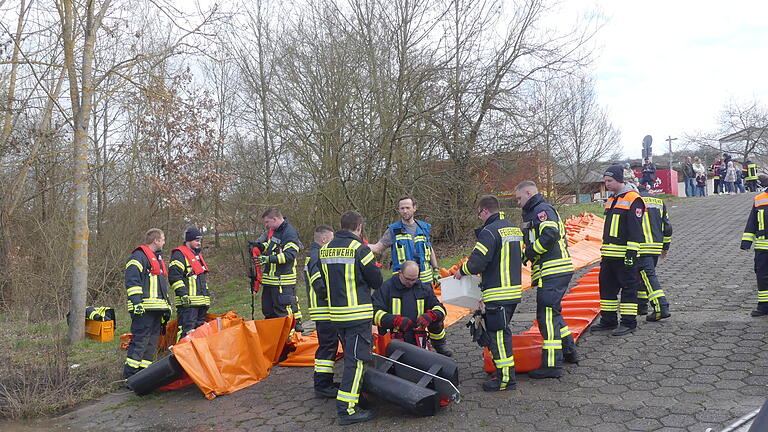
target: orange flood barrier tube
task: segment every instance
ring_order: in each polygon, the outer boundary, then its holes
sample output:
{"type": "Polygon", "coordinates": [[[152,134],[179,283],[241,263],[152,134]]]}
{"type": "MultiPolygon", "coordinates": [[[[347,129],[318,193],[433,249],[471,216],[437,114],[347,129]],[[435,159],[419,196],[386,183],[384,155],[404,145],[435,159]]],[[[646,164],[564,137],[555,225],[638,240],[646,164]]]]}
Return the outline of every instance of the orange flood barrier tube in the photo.
{"type": "MultiPolygon", "coordinates": [[[[566,220],[564,224],[566,228],[568,245],[575,269],[579,269],[599,261],[600,257],[600,246],[602,237],[603,219],[591,213],[584,213],[566,220]]],[[[312,367],[314,363],[314,353],[317,348],[317,340],[313,333],[307,337],[303,337],[297,344],[297,350],[289,355],[287,360],[281,363],[281,366],[295,366],[312,367]]],[[[513,338],[513,347],[521,346],[520,358],[537,357],[536,366],[529,369],[531,362],[518,360],[518,351],[515,347],[516,370],[523,372],[537,368],[540,361],[541,339],[539,334],[538,345],[533,341],[523,339],[530,336],[516,335],[513,338]]],[[[447,311],[445,322],[445,327],[452,325],[464,317],[471,314],[474,310],[444,303],[447,311]]],[[[522,268],[522,282],[524,291],[531,288],[530,265],[522,268]]],[[[447,277],[456,272],[466,259],[464,258],[448,269],[442,268],[440,272],[441,277],[447,277]]],[[[595,307],[595,302],[583,298],[579,299],[573,297],[573,305],[577,307],[595,307]]],[[[580,280],[593,284],[597,284],[597,274],[590,272],[580,280]]],[[[595,300],[599,309],[599,295],[595,300]]],[[[440,298],[439,287],[435,291],[440,298]]]]}
{"type": "MultiPolygon", "coordinates": [[[[582,277],[569,293],[564,296],[562,303],[562,315],[575,340],[579,338],[600,312],[599,291],[599,286],[591,281],[599,274],[599,267],[595,267],[582,277]]],[[[539,368],[541,360],[542,337],[538,327],[538,323],[534,321],[533,326],[520,334],[512,337],[513,352],[516,372],[527,372],[539,368]]],[[[487,347],[483,353],[483,369],[490,374],[496,370],[487,347]]]]}
{"type": "Polygon", "coordinates": [[[214,333],[207,337],[193,338],[186,343],[175,345],[172,350],[177,359],[186,372],[208,399],[242,389],[258,382],[267,376],[271,367],[278,362],[285,349],[293,324],[292,316],[279,318],[234,323],[231,327],[214,333]]]}

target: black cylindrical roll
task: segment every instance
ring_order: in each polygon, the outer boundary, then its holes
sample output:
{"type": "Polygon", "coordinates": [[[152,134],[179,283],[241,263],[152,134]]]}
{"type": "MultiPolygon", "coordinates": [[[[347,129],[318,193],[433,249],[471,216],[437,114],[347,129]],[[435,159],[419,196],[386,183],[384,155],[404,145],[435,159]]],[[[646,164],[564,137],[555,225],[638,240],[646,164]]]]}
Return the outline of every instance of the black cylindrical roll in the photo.
{"type": "MultiPolygon", "coordinates": [[[[427,372],[432,366],[436,364],[441,366],[440,370],[435,374],[450,381],[455,385],[459,385],[458,367],[456,363],[453,359],[399,340],[392,340],[387,347],[387,356],[391,357],[392,353],[397,350],[403,351],[403,355],[396,360],[427,372]]],[[[423,375],[408,368],[395,364],[394,367],[396,375],[414,382],[418,382],[423,375]]]]}
{"type": "Polygon", "coordinates": [[[153,363],[148,367],[131,376],[127,381],[127,386],[138,395],[142,396],[150,393],[156,389],[172,382],[180,378],[184,373],[183,369],[172,354],[164,358],[153,363]]]}
{"type": "Polygon", "coordinates": [[[419,386],[411,382],[390,374],[382,372],[372,367],[365,367],[363,383],[363,390],[391,403],[401,407],[416,415],[423,416],[431,416],[435,414],[439,406],[439,395],[433,390],[419,386]]]}

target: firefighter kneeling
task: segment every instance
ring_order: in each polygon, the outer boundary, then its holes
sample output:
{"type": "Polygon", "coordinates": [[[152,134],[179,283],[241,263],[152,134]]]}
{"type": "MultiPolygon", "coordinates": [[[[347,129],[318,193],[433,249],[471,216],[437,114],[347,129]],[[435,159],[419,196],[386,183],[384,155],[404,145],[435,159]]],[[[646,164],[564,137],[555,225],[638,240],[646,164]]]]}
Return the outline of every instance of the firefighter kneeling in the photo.
{"type": "Polygon", "coordinates": [[[409,343],[424,347],[426,341],[419,341],[417,328],[426,329],[433,347],[437,353],[450,357],[452,353],[446,347],[444,324],[446,313],[444,307],[438,300],[431,286],[420,282],[420,272],[419,265],[414,261],[405,261],[399,273],[390,278],[373,294],[374,314],[374,324],[393,333],[396,338],[400,338],[409,343]]]}

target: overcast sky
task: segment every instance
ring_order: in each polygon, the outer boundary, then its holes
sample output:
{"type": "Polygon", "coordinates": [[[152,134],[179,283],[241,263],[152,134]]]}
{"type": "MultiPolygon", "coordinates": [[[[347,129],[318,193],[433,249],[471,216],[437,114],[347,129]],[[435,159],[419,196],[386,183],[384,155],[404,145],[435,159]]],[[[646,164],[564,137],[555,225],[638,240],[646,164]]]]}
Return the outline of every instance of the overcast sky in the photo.
{"type": "Polygon", "coordinates": [[[768,103],[768,2],[735,0],[722,1],[648,0],[640,2],[619,0],[568,0],[562,13],[569,14],[578,9],[582,12],[597,5],[608,19],[598,36],[599,56],[594,66],[600,103],[607,108],[614,123],[622,132],[622,141],[625,157],[640,158],[642,138],[647,134],[652,135],[655,155],[663,152],[667,144],[664,140],[669,136],[681,138],[672,145],[682,142],[684,133],[716,130],[719,111],[730,100],[761,100],[768,103]]]}

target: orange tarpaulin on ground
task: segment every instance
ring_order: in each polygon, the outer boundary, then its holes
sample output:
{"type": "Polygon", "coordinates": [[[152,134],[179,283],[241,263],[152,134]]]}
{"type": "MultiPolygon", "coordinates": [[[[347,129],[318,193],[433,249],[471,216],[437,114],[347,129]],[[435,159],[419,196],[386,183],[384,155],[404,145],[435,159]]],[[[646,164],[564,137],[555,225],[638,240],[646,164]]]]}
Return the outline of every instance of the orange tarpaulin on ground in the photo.
{"type": "Polygon", "coordinates": [[[172,351],[185,371],[208,399],[233,392],[256,383],[268,376],[270,368],[278,362],[289,338],[293,322],[291,317],[234,323],[230,328],[223,329],[204,338],[192,338],[188,342],[174,346],[172,351]]]}
{"type": "MultiPolygon", "coordinates": [[[[569,218],[564,223],[567,233],[568,248],[575,269],[579,269],[591,264],[600,260],[600,249],[603,225],[603,219],[591,213],[585,213],[569,218]]],[[[298,342],[297,350],[289,355],[287,360],[281,363],[281,366],[299,366],[312,367],[314,363],[314,353],[317,348],[317,338],[313,333],[298,342]]],[[[444,303],[447,313],[444,327],[448,327],[474,311],[470,309],[444,303]]],[[[523,291],[531,288],[531,275],[530,264],[522,269],[522,279],[523,291]]],[[[530,345],[531,350],[537,350],[540,355],[541,343],[540,341],[537,348],[535,343],[522,343],[518,344],[513,341],[513,347],[530,345]]],[[[441,274],[448,274],[448,269],[442,269],[441,274]]],[[[440,296],[439,288],[435,293],[440,296]]]]}

